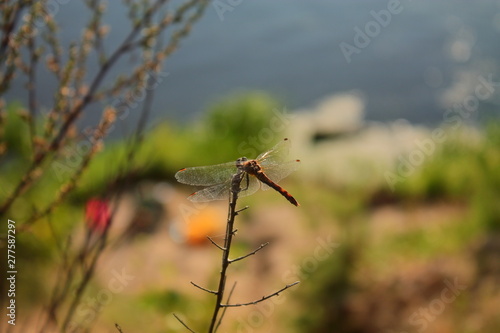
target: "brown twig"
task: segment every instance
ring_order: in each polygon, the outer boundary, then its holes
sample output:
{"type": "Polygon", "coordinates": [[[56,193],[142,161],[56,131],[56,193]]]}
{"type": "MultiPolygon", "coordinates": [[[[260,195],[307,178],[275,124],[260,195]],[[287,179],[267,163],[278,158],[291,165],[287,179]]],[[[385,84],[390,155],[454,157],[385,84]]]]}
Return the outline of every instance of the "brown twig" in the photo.
{"type": "Polygon", "coordinates": [[[223,251],[225,251],[225,248],[222,247],[215,242],[211,237],[207,236],[207,238],[212,244],[218,248],[223,251]]]}
{"type": "Polygon", "coordinates": [[[210,290],[206,288],[202,287],[195,283],[191,281],[190,283],[194,286],[206,292],[213,294],[217,294],[217,291],[210,290]]]}
{"type": "Polygon", "coordinates": [[[289,284],[277,291],[273,293],[266,296],[263,296],[262,298],[255,301],[245,303],[229,304],[221,304],[220,306],[224,308],[233,307],[239,307],[243,306],[254,305],[266,300],[272,297],[277,296],[282,292],[285,290],[298,284],[301,281],[296,281],[296,282],[289,284]]]}
{"type": "Polygon", "coordinates": [[[255,254],[266,246],[270,244],[271,243],[267,242],[260,245],[260,246],[253,251],[243,256],[238,257],[234,259],[229,260],[229,263],[232,263],[246,258],[250,256],[255,254]]]}
{"type": "Polygon", "coordinates": [[[122,329],[118,323],[115,323],[115,328],[119,331],[117,332],[124,333],[122,329]]]}
{"type": "Polygon", "coordinates": [[[191,332],[193,333],[197,333],[194,331],[185,323],[174,313],[173,312],[173,316],[187,329],[191,332]]]}

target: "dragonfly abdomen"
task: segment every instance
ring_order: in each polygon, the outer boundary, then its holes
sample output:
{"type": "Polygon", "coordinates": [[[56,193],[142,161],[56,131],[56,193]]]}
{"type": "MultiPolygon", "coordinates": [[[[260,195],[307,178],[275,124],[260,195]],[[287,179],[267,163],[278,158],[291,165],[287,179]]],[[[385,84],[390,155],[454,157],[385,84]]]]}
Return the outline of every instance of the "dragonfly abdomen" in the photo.
{"type": "Polygon", "coordinates": [[[274,182],[265,175],[265,173],[260,170],[254,174],[259,180],[277,191],[283,196],[292,204],[296,206],[299,206],[299,204],[296,200],[290,193],[274,182]]]}

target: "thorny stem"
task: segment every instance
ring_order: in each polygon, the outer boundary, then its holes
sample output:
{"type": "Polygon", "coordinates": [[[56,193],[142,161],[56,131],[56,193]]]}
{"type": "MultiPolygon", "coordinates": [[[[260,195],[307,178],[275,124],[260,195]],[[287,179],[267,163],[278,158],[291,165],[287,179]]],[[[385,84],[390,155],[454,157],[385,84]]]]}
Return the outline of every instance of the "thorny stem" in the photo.
{"type": "Polygon", "coordinates": [[[210,326],[208,332],[213,333],[216,325],[219,312],[221,308],[224,292],[226,280],[226,273],[227,269],[230,264],[229,256],[232,239],[234,235],[234,230],[233,232],[235,218],[238,213],[236,210],[236,203],[238,198],[238,194],[240,190],[240,186],[244,173],[240,171],[232,177],[231,198],[229,205],[228,220],[226,227],[224,246],[220,276],[215,306],[210,326]]]}

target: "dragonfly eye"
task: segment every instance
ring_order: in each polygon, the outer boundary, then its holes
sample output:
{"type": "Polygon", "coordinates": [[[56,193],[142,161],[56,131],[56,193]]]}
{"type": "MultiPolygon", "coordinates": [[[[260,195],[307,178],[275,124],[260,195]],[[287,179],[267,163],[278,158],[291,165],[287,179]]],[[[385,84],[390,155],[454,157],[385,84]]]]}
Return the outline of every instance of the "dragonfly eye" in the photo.
{"type": "Polygon", "coordinates": [[[245,157],[240,157],[242,158],[238,158],[236,162],[238,163],[236,164],[242,164],[240,163],[245,162],[249,160],[245,157]]]}

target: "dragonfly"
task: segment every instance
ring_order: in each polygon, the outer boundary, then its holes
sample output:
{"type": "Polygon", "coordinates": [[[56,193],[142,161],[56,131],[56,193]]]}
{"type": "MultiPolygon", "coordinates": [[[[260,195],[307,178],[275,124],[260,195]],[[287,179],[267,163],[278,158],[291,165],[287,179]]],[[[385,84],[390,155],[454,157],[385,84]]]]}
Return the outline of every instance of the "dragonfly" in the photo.
{"type": "Polygon", "coordinates": [[[175,178],[181,183],[197,186],[203,186],[204,188],[191,194],[188,199],[193,202],[206,202],[216,200],[225,200],[229,198],[233,176],[240,172],[244,173],[242,178],[239,196],[247,196],[253,194],[260,188],[264,190],[271,188],[277,191],[293,205],[299,206],[297,200],[287,191],[277,184],[281,180],[297,169],[300,165],[300,160],[286,160],[290,146],[290,141],[286,137],[270,150],[263,153],[254,159],[249,159],[242,157],[233,162],[207,166],[184,168],[180,170],[175,174],[175,178]]]}

